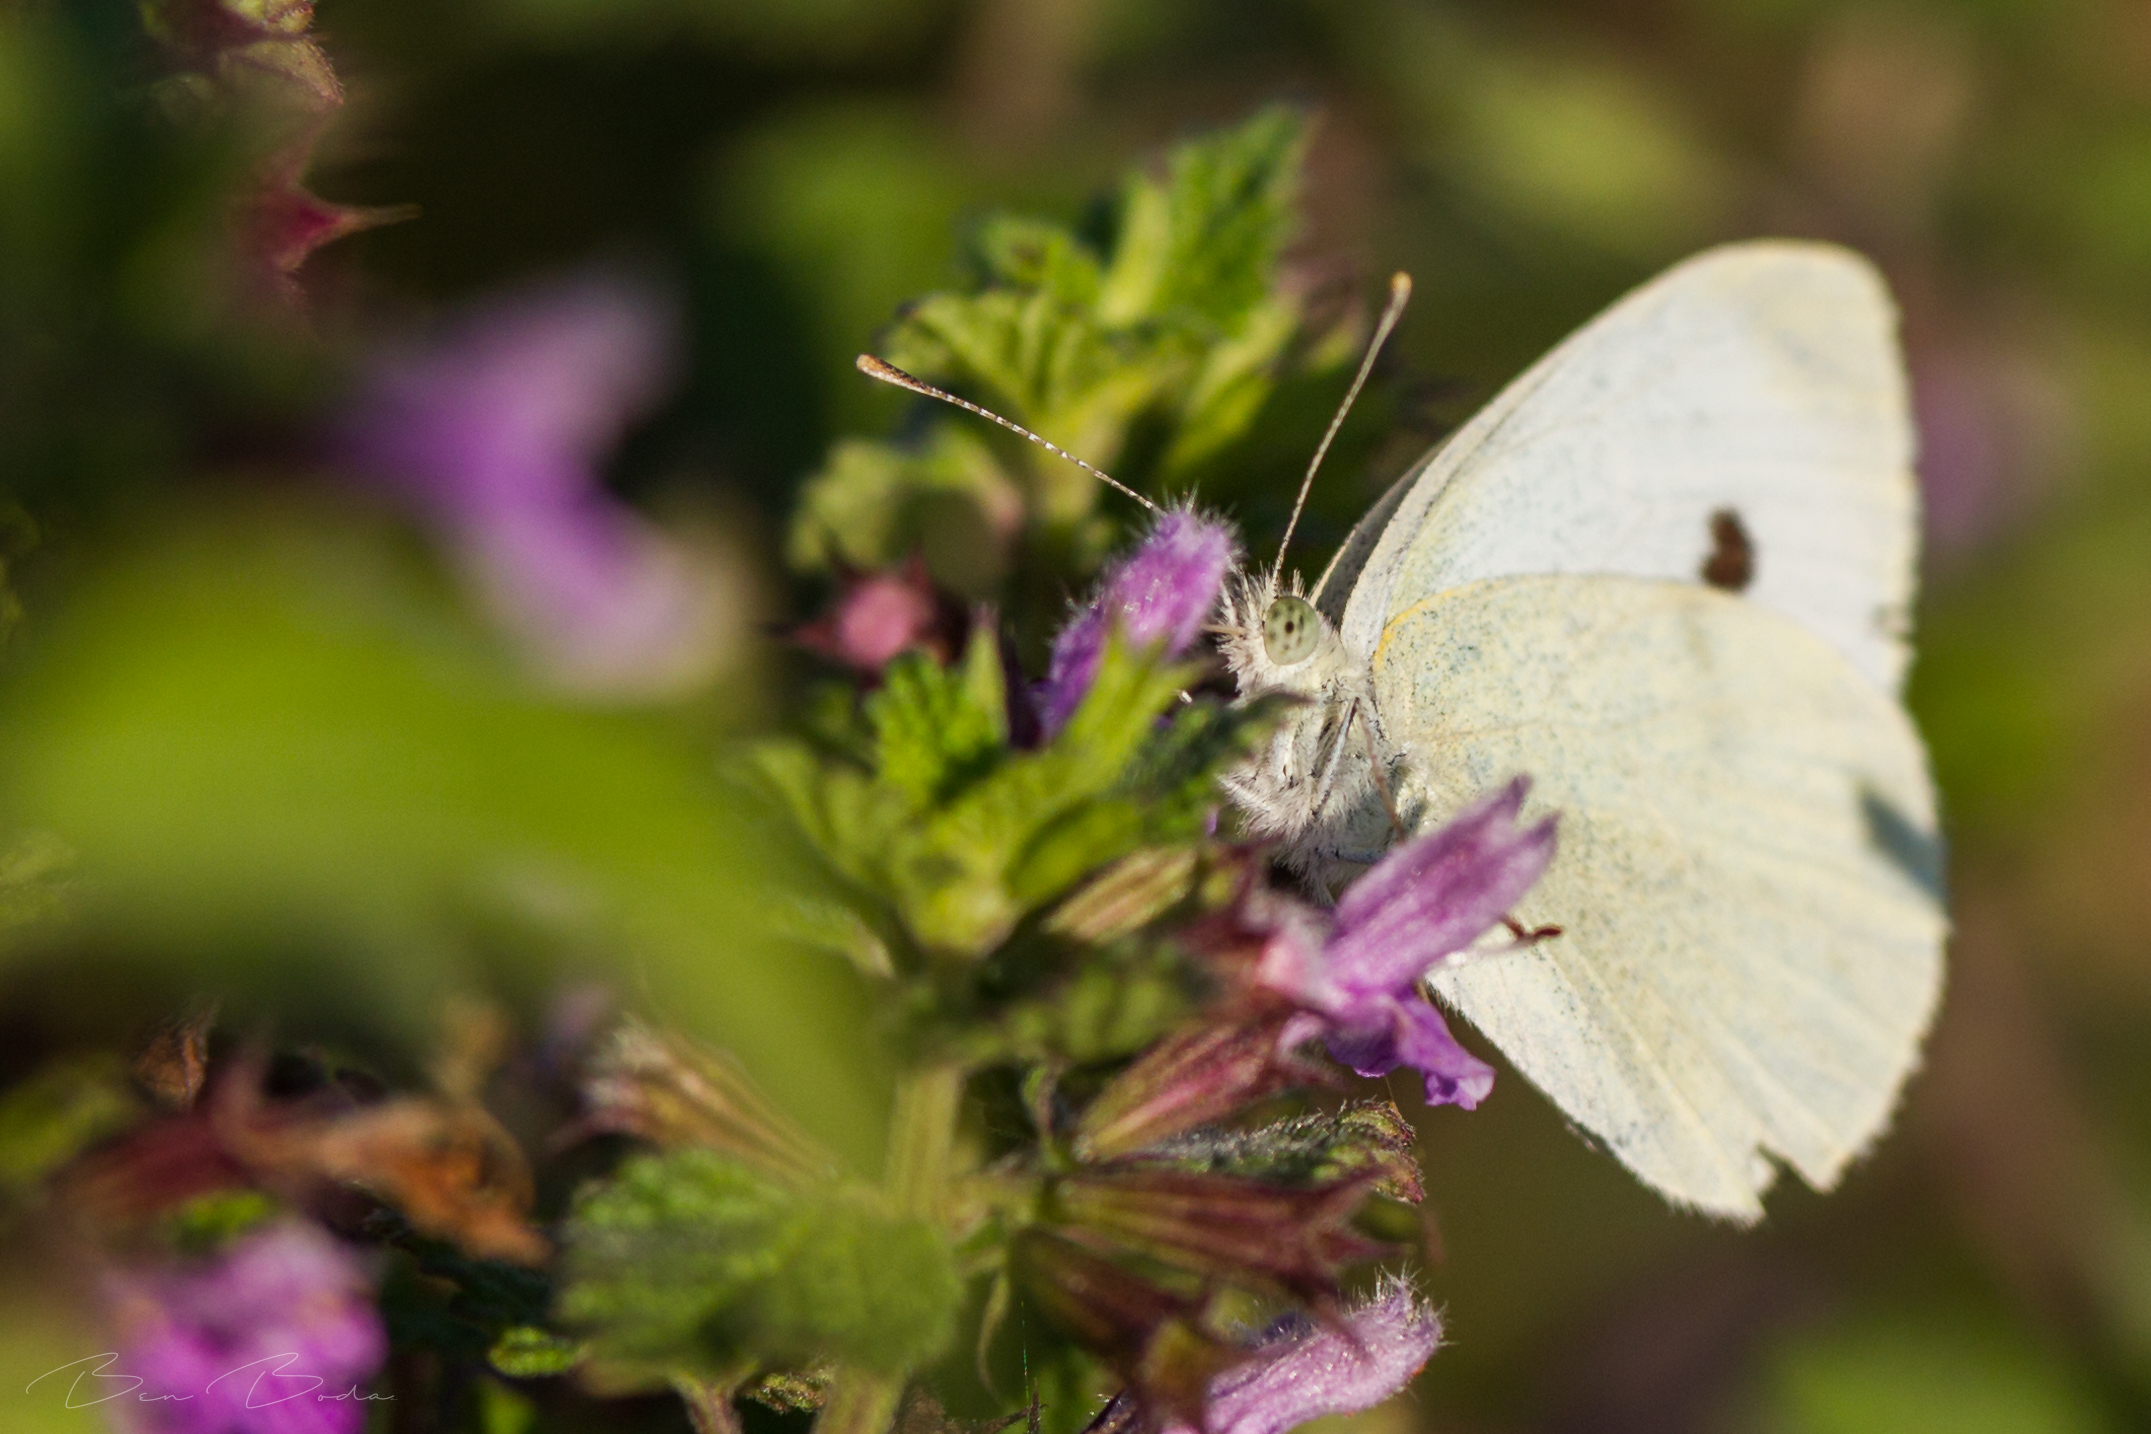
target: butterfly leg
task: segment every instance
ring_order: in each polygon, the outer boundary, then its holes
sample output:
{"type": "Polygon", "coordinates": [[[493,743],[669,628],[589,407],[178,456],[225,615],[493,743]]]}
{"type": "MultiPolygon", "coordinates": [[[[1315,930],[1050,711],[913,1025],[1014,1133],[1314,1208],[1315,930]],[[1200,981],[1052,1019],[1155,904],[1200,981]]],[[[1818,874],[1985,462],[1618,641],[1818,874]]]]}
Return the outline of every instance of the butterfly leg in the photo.
{"type": "Polygon", "coordinates": [[[1317,818],[1327,806],[1333,793],[1348,747],[1350,733],[1359,711],[1359,701],[1355,698],[1347,706],[1336,737],[1333,741],[1319,781],[1312,798],[1308,811],[1317,818]]]}
{"type": "Polygon", "coordinates": [[[1396,805],[1376,742],[1373,724],[1361,724],[1366,737],[1370,771],[1374,785],[1389,819],[1394,837],[1401,842],[1409,833],[1396,805]]]}

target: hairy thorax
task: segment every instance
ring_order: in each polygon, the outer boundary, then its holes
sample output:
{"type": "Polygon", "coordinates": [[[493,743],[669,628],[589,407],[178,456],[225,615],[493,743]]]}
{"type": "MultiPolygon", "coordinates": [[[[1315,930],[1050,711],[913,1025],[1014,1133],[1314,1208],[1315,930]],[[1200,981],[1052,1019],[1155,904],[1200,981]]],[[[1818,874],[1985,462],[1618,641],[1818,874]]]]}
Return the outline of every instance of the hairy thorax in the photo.
{"type": "Polygon", "coordinates": [[[1289,591],[1281,591],[1275,577],[1265,575],[1238,580],[1226,597],[1218,643],[1244,702],[1280,692],[1298,699],[1267,743],[1222,783],[1239,810],[1247,836],[1277,843],[1285,862],[1319,888],[1329,889],[1379,857],[1394,838],[1397,822],[1390,808],[1400,756],[1387,737],[1374,696],[1370,658],[1349,650],[1332,624],[1306,600],[1296,574],[1289,591]]]}

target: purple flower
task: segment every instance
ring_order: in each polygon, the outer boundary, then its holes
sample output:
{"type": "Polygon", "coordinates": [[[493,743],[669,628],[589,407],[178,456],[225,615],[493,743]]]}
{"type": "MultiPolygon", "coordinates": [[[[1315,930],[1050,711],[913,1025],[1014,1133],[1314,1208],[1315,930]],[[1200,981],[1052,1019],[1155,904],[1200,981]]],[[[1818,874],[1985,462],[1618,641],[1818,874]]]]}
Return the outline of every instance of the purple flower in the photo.
{"type": "Polygon", "coordinates": [[[340,429],[343,458],[444,530],[474,571],[489,605],[556,678],[574,687],[603,690],[667,688],[705,674],[713,621],[713,592],[678,547],[603,487],[597,466],[629,421],[661,397],[672,369],[672,322],[654,297],[616,279],[589,277],[483,305],[434,345],[388,354],[376,363],[340,429]]]}
{"type": "Polygon", "coordinates": [[[1128,642],[1138,646],[1162,645],[1166,657],[1177,657],[1193,643],[1211,611],[1236,556],[1236,542],[1229,527],[1186,510],[1167,511],[1133,553],[1110,568],[1096,596],[1060,631],[1053,646],[1046,679],[1036,689],[1035,698],[1045,736],[1056,734],[1080,704],[1094,680],[1109,630],[1116,621],[1128,642]]]}
{"type": "MultiPolygon", "coordinates": [[[[1315,1417],[1368,1410],[1396,1394],[1417,1374],[1439,1345],[1439,1321],[1402,1283],[1391,1283],[1366,1305],[1347,1311],[1336,1324],[1320,1325],[1302,1315],[1290,1315],[1269,1328],[1252,1357],[1214,1376],[1206,1391],[1205,1434],[1281,1434],[1315,1417]]],[[[1197,1434],[1188,1424],[1168,1420],[1161,1434],[1197,1434]]]]}
{"type": "Polygon", "coordinates": [[[122,1340],[119,1358],[103,1378],[133,1377],[142,1381],[111,1407],[125,1407],[130,1427],[144,1434],[357,1434],[367,1418],[362,1385],[387,1359],[387,1337],[371,1299],[371,1283],[358,1257],[314,1225],[290,1220],[251,1233],[205,1264],[115,1277],[110,1287],[122,1340]]]}
{"type": "Polygon", "coordinates": [[[1422,1072],[1428,1103],[1474,1107],[1491,1089],[1494,1071],[1456,1043],[1440,1013],[1416,989],[1423,977],[1490,929],[1544,872],[1555,851],[1553,818],[1525,828],[1516,823],[1529,781],[1520,777],[1440,829],[1401,845],[1352,886],[1327,917],[1295,906],[1280,915],[1265,948],[1257,980],[1302,1007],[1281,1038],[1288,1048],[1320,1034],[1334,1057],[1364,1076],[1378,1076],[1405,1065],[1422,1072]]]}

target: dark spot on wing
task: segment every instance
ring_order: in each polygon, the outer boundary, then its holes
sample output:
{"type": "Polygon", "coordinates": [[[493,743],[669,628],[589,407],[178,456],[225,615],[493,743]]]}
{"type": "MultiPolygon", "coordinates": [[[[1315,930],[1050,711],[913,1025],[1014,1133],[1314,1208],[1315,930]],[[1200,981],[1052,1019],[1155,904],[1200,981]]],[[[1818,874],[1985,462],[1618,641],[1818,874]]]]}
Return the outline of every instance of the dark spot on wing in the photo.
{"type": "Polygon", "coordinates": [[[1736,510],[1725,507],[1712,513],[1709,520],[1712,550],[1701,566],[1699,576],[1707,584],[1729,592],[1743,592],[1753,581],[1756,555],[1754,545],[1736,510]]]}

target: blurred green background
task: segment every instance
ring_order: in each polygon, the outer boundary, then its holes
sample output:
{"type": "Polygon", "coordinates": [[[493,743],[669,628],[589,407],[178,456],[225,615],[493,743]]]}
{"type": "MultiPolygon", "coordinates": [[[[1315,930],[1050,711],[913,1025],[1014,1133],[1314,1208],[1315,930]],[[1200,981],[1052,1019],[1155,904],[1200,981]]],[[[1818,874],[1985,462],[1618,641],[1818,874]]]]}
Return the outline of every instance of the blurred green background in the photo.
{"type": "MultiPolygon", "coordinates": [[[[124,6],[9,3],[0,92],[0,471],[18,505],[7,546],[34,640],[40,593],[68,582],[105,539],[201,488],[281,495],[350,352],[473,298],[598,264],[643,276],[681,305],[686,376],[609,463],[615,491],[717,532],[738,572],[742,624],[805,611],[774,553],[795,493],[839,435],[886,431],[905,404],[850,368],[907,299],[964,281],[966,234],[998,209],[1090,223],[1127,162],[1282,98],[1317,115],[1291,280],[1319,304],[1368,303],[1395,267],[1418,281],[1386,389],[1392,434],[1327,475],[1305,543],[1318,555],[1415,454],[1560,336],[1632,284],[1709,242],[1772,233],[1832,238],[1873,255],[1899,294],[1923,438],[1929,552],[1913,703],[1932,745],[1953,844],[1954,944],[1945,1010],[1894,1131],[1831,1198],[1781,1189],[1761,1230],[1737,1233],[1665,1210],[1512,1076],[1485,1110],[1425,1115],[1422,1153],[1445,1254],[1426,1280],[1450,1339],[1408,1400],[1359,1422],[1384,1434],[1431,1431],[2109,1431],[2151,1427],[2151,471],[2151,4],[2115,0],[321,0],[314,29],[349,91],[317,150],[310,187],[340,203],[417,206],[417,217],[337,242],[307,264],[305,322],[232,329],[200,295],[188,237],[216,222],[187,197],[237,161],[209,138],[157,151],[78,93],[137,83],[124,6]]],[[[663,864],[746,860],[685,815],[625,854],[572,792],[664,791],[689,760],[629,715],[554,810],[519,798],[559,734],[497,692],[469,690],[441,717],[493,763],[481,794],[382,799],[419,828],[499,797],[507,822],[594,851],[624,905],[663,864]]],[[[112,991],[34,962],[5,995],[17,1050],[62,1050],[112,991]]],[[[52,801],[127,769],[127,731],[82,758],[66,713],[9,733],[52,801]]],[[[268,679],[276,656],[199,635],[164,655],[175,713],[209,689],[268,679]]],[[[337,930],[377,929],[393,1004],[426,1005],[439,971],[394,911],[368,910],[337,930]]],[[[1213,483],[1260,551],[1289,498],[1289,462],[1213,483]]],[[[297,889],[382,832],[360,811],[312,851],[271,860],[297,889]]],[[[651,915],[654,990],[692,963],[697,909],[651,915]]],[[[752,1012],[715,1012],[712,1025],[774,1040],[812,1109],[822,1056],[770,1036],[752,1012]]],[[[410,638],[399,583],[322,562],[371,594],[368,621],[410,638]]],[[[399,647],[369,679],[415,703],[446,701],[399,647]]],[[[754,672],[737,668],[703,716],[728,723],[759,710],[754,672]]],[[[1305,452],[1320,426],[1313,412],[1270,415],[1305,452]]],[[[765,997],[794,1027],[812,977],[765,997]]],[[[162,995],[148,976],[125,1008],[148,1012],[162,995]]],[[[517,939],[484,911],[485,950],[517,939]]],[[[829,1095],[823,1129],[858,1121],[829,1095]]],[[[467,636],[422,632],[420,654],[467,636]]]]}

